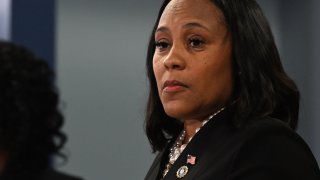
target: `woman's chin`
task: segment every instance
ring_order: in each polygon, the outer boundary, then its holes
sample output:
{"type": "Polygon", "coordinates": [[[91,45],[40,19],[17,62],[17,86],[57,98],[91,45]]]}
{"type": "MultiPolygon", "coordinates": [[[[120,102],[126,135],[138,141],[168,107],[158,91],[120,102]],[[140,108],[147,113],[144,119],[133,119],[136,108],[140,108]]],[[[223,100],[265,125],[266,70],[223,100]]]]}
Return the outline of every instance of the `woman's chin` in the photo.
{"type": "Polygon", "coordinates": [[[183,119],[189,114],[188,111],[187,112],[185,108],[174,107],[172,108],[165,108],[165,111],[167,115],[173,118],[182,120],[183,119]]]}

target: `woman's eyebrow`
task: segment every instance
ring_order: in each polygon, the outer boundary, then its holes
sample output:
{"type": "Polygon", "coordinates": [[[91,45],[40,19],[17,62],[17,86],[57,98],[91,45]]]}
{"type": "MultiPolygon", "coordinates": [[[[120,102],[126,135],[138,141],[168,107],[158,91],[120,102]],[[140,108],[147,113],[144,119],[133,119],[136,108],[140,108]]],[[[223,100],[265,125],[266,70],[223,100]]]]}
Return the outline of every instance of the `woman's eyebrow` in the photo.
{"type": "MultiPolygon", "coordinates": [[[[204,30],[210,31],[207,27],[197,22],[191,22],[186,24],[185,24],[181,27],[184,29],[188,29],[196,27],[206,29],[204,30]]],[[[169,28],[165,26],[161,26],[157,28],[156,33],[159,32],[168,32],[169,30],[169,28]]]]}
{"type": "Polygon", "coordinates": [[[196,27],[202,28],[208,31],[210,31],[207,27],[197,22],[191,22],[189,23],[188,23],[182,26],[184,29],[188,29],[196,27]]]}
{"type": "Polygon", "coordinates": [[[169,32],[169,28],[168,28],[164,26],[160,26],[162,27],[158,27],[156,31],[156,33],[159,32],[169,32]]]}

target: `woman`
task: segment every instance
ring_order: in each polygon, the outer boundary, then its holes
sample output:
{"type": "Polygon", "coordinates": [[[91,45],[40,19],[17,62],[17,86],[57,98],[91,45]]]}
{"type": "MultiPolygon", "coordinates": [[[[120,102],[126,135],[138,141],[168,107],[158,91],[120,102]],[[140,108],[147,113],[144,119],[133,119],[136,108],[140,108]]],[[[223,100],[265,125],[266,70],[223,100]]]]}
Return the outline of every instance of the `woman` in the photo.
{"type": "Polygon", "coordinates": [[[153,150],[159,152],[147,175],[145,180],[164,179],[182,179],[255,180],[305,179],[312,180],[320,179],[320,172],[316,161],[307,145],[294,131],[297,124],[299,104],[299,93],[294,83],[284,72],[272,34],[266,19],[257,3],[253,0],[165,0],[162,6],[150,40],[147,58],[147,68],[150,85],[150,89],[146,117],[146,132],[153,150]]]}
{"type": "Polygon", "coordinates": [[[51,167],[53,155],[59,155],[63,157],[60,151],[66,140],[66,136],[60,130],[63,124],[63,117],[59,111],[58,107],[59,103],[59,96],[53,84],[54,75],[45,61],[34,56],[30,51],[26,49],[7,42],[0,41],[0,138],[0,180],[80,180],[79,178],[73,177],[56,171],[51,167]]]}

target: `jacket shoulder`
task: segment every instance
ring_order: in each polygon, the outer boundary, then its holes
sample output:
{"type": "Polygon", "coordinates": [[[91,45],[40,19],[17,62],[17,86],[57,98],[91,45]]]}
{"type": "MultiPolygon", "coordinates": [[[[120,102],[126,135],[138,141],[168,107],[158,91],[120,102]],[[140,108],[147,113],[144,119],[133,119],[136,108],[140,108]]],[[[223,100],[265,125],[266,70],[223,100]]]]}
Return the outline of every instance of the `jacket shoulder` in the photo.
{"type": "Polygon", "coordinates": [[[276,180],[281,179],[316,179],[320,177],[320,173],[318,165],[310,149],[303,139],[293,130],[282,121],[268,117],[265,117],[257,120],[244,128],[240,130],[238,139],[241,143],[234,159],[230,174],[230,179],[239,179],[243,178],[248,180],[255,179],[272,179],[276,180]]]}

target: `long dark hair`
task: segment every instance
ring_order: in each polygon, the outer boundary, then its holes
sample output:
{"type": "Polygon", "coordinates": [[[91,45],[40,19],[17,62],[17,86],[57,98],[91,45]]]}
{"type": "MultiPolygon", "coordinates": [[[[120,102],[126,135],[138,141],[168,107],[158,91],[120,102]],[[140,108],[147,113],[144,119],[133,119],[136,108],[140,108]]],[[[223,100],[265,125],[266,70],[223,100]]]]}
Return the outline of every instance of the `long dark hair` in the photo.
{"type": "Polygon", "coordinates": [[[59,102],[59,98],[58,93],[54,85],[54,75],[52,71],[44,60],[37,57],[27,49],[7,42],[0,42],[0,136],[0,151],[8,153],[8,159],[4,170],[1,174],[0,178],[8,180],[35,179],[43,173],[50,165],[52,155],[63,155],[59,152],[66,140],[66,136],[62,133],[60,129],[63,124],[63,117],[58,108],[59,102]]]}
{"type": "MultiPolygon", "coordinates": [[[[225,22],[232,38],[232,56],[234,77],[235,83],[233,93],[234,102],[232,106],[233,114],[233,122],[234,126],[239,128],[259,118],[267,116],[278,119],[284,122],[294,130],[297,125],[299,106],[299,92],[294,82],[288,76],[285,72],[281,63],[278,51],[270,28],[268,22],[259,6],[255,0],[211,0],[223,13],[225,22]]],[[[153,70],[152,60],[155,49],[154,34],[159,22],[162,13],[170,0],[164,0],[150,38],[149,43],[146,62],[147,72],[149,83],[149,94],[146,112],[145,127],[147,136],[154,151],[162,150],[170,137],[175,137],[181,130],[182,126],[179,121],[168,116],[165,112],[161,103],[153,70]]]]}

